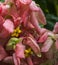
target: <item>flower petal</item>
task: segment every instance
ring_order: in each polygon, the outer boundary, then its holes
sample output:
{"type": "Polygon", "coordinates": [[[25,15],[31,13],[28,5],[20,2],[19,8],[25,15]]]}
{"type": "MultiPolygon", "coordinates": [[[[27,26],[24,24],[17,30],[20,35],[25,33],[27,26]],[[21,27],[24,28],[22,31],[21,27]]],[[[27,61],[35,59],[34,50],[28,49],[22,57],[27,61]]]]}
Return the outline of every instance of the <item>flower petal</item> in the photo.
{"type": "Polygon", "coordinates": [[[14,31],[14,25],[12,21],[8,19],[6,20],[5,21],[3,25],[4,28],[11,33],[14,31]]]}
{"type": "Polygon", "coordinates": [[[41,49],[41,52],[48,52],[51,47],[53,43],[53,41],[49,36],[43,45],[41,49]]]}
{"type": "Polygon", "coordinates": [[[16,45],[15,52],[17,57],[20,58],[25,58],[24,52],[25,48],[25,46],[20,43],[16,45]]]}

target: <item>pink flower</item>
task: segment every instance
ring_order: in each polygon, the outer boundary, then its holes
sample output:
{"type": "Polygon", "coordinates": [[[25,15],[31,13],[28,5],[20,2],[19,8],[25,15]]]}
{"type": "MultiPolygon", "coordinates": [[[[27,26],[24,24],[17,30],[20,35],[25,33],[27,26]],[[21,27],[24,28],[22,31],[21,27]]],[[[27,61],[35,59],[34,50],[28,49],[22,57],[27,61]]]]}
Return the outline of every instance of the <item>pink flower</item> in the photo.
{"type": "Polygon", "coordinates": [[[57,24],[55,24],[53,32],[56,33],[58,33],[58,22],[55,23],[57,24]]]}
{"type": "Polygon", "coordinates": [[[18,0],[18,2],[19,2],[23,5],[25,5],[30,4],[32,0],[18,0]]]}
{"type": "Polygon", "coordinates": [[[7,55],[3,47],[0,45],[0,61],[4,59],[7,55]]]}
{"type": "Polygon", "coordinates": [[[39,43],[43,43],[47,40],[48,36],[48,32],[45,32],[39,39],[38,41],[39,43]]]}
{"type": "Polygon", "coordinates": [[[28,45],[30,48],[31,46],[31,48],[38,57],[41,57],[41,53],[40,48],[36,41],[34,41],[36,40],[31,38],[31,37],[26,38],[28,39],[24,39],[23,44],[28,45]]]}
{"type": "Polygon", "coordinates": [[[58,38],[55,43],[55,46],[57,50],[58,48],[58,38]]]}
{"type": "Polygon", "coordinates": [[[3,26],[9,33],[13,33],[14,30],[14,26],[13,22],[9,19],[7,19],[7,21],[6,19],[3,25],[3,26]]]}
{"type": "Polygon", "coordinates": [[[27,61],[28,65],[33,65],[33,63],[31,57],[27,57],[27,61]]]}
{"type": "Polygon", "coordinates": [[[20,43],[16,45],[15,52],[17,57],[20,58],[25,58],[24,52],[25,48],[25,46],[20,43]]]}
{"type": "Polygon", "coordinates": [[[51,47],[53,43],[53,41],[49,36],[43,45],[41,49],[41,52],[48,52],[51,47]]]}
{"type": "Polygon", "coordinates": [[[17,57],[15,53],[13,55],[14,65],[20,65],[20,58],[17,57]]]}

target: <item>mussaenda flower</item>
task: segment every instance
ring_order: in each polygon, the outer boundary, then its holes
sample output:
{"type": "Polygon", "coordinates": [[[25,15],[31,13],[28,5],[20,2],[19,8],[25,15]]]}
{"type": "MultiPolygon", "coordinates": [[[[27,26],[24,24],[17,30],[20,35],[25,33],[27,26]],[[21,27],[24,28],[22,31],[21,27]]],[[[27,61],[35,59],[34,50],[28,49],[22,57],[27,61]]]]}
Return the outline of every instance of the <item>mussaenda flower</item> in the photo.
{"type": "MultiPolygon", "coordinates": [[[[2,61],[6,59],[5,63],[9,61],[9,58],[12,62],[13,63],[14,61],[14,65],[43,65],[40,63],[43,63],[47,61],[48,59],[49,61],[52,60],[50,61],[54,60],[54,57],[56,57],[54,53],[55,53],[56,49],[55,52],[54,50],[53,48],[54,48],[56,48],[58,51],[58,21],[55,25],[53,32],[46,29],[40,26],[41,23],[43,26],[46,25],[46,19],[44,14],[41,8],[39,7],[41,6],[37,6],[35,1],[31,0],[5,0],[5,2],[4,3],[0,3],[0,61],[4,62],[5,61],[2,61]],[[55,47],[54,46],[52,49],[52,45],[53,47],[54,45],[54,42],[55,43],[55,47]],[[11,59],[12,57],[12,61],[11,59]]],[[[11,62],[10,64],[12,65],[11,62]]]]}
{"type": "Polygon", "coordinates": [[[14,31],[11,36],[14,37],[18,37],[21,32],[22,32],[18,26],[14,31]]]}
{"type": "Polygon", "coordinates": [[[31,48],[27,49],[25,51],[25,56],[27,57],[31,55],[32,53],[33,55],[33,52],[31,48]]]}

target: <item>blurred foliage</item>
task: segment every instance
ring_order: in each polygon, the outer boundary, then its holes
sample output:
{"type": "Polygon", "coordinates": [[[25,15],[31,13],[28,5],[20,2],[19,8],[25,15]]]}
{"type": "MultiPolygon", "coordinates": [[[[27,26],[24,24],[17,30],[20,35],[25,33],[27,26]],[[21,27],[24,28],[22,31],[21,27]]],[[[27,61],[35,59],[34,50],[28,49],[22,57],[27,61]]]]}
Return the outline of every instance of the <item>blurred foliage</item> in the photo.
{"type": "MultiPolygon", "coordinates": [[[[47,25],[45,25],[46,28],[50,30],[53,30],[53,28],[55,24],[58,20],[58,0],[33,0],[38,4],[39,4],[45,14],[47,21],[47,25]]],[[[4,0],[0,0],[2,2],[4,2],[4,0]]]]}
{"type": "Polygon", "coordinates": [[[4,0],[0,0],[0,2],[4,2],[4,0]]]}
{"type": "Polygon", "coordinates": [[[37,2],[36,3],[40,5],[40,6],[44,12],[47,20],[47,25],[45,27],[50,30],[53,30],[53,28],[55,24],[58,20],[58,0],[33,0],[37,2]]]}

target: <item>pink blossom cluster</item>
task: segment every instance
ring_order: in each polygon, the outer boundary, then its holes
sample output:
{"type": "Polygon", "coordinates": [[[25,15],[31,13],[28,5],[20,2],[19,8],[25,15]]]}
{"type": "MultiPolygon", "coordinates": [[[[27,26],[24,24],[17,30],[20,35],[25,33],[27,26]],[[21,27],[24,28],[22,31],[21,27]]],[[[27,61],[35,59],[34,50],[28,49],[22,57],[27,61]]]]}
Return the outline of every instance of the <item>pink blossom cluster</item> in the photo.
{"type": "Polygon", "coordinates": [[[11,62],[15,65],[40,65],[40,64],[45,62],[46,60],[51,59],[53,55],[51,50],[53,49],[51,49],[54,43],[55,45],[56,50],[58,50],[58,22],[55,24],[54,29],[53,31],[50,31],[44,28],[41,28],[40,24],[45,25],[46,25],[46,19],[44,14],[41,8],[39,7],[41,6],[36,6],[38,5],[34,2],[36,1],[28,0],[5,0],[5,2],[4,3],[0,3],[0,61],[2,61],[6,63],[11,63],[11,62]],[[13,38],[12,35],[14,31],[18,26],[20,28],[22,32],[20,33],[19,33],[18,37],[14,37],[16,36],[13,37],[20,39],[21,37],[21,41],[16,43],[14,46],[14,49],[8,50],[6,50],[6,47],[10,39],[13,38]],[[32,53],[27,56],[26,57],[25,51],[29,48],[30,48],[32,52],[32,53]]]}

